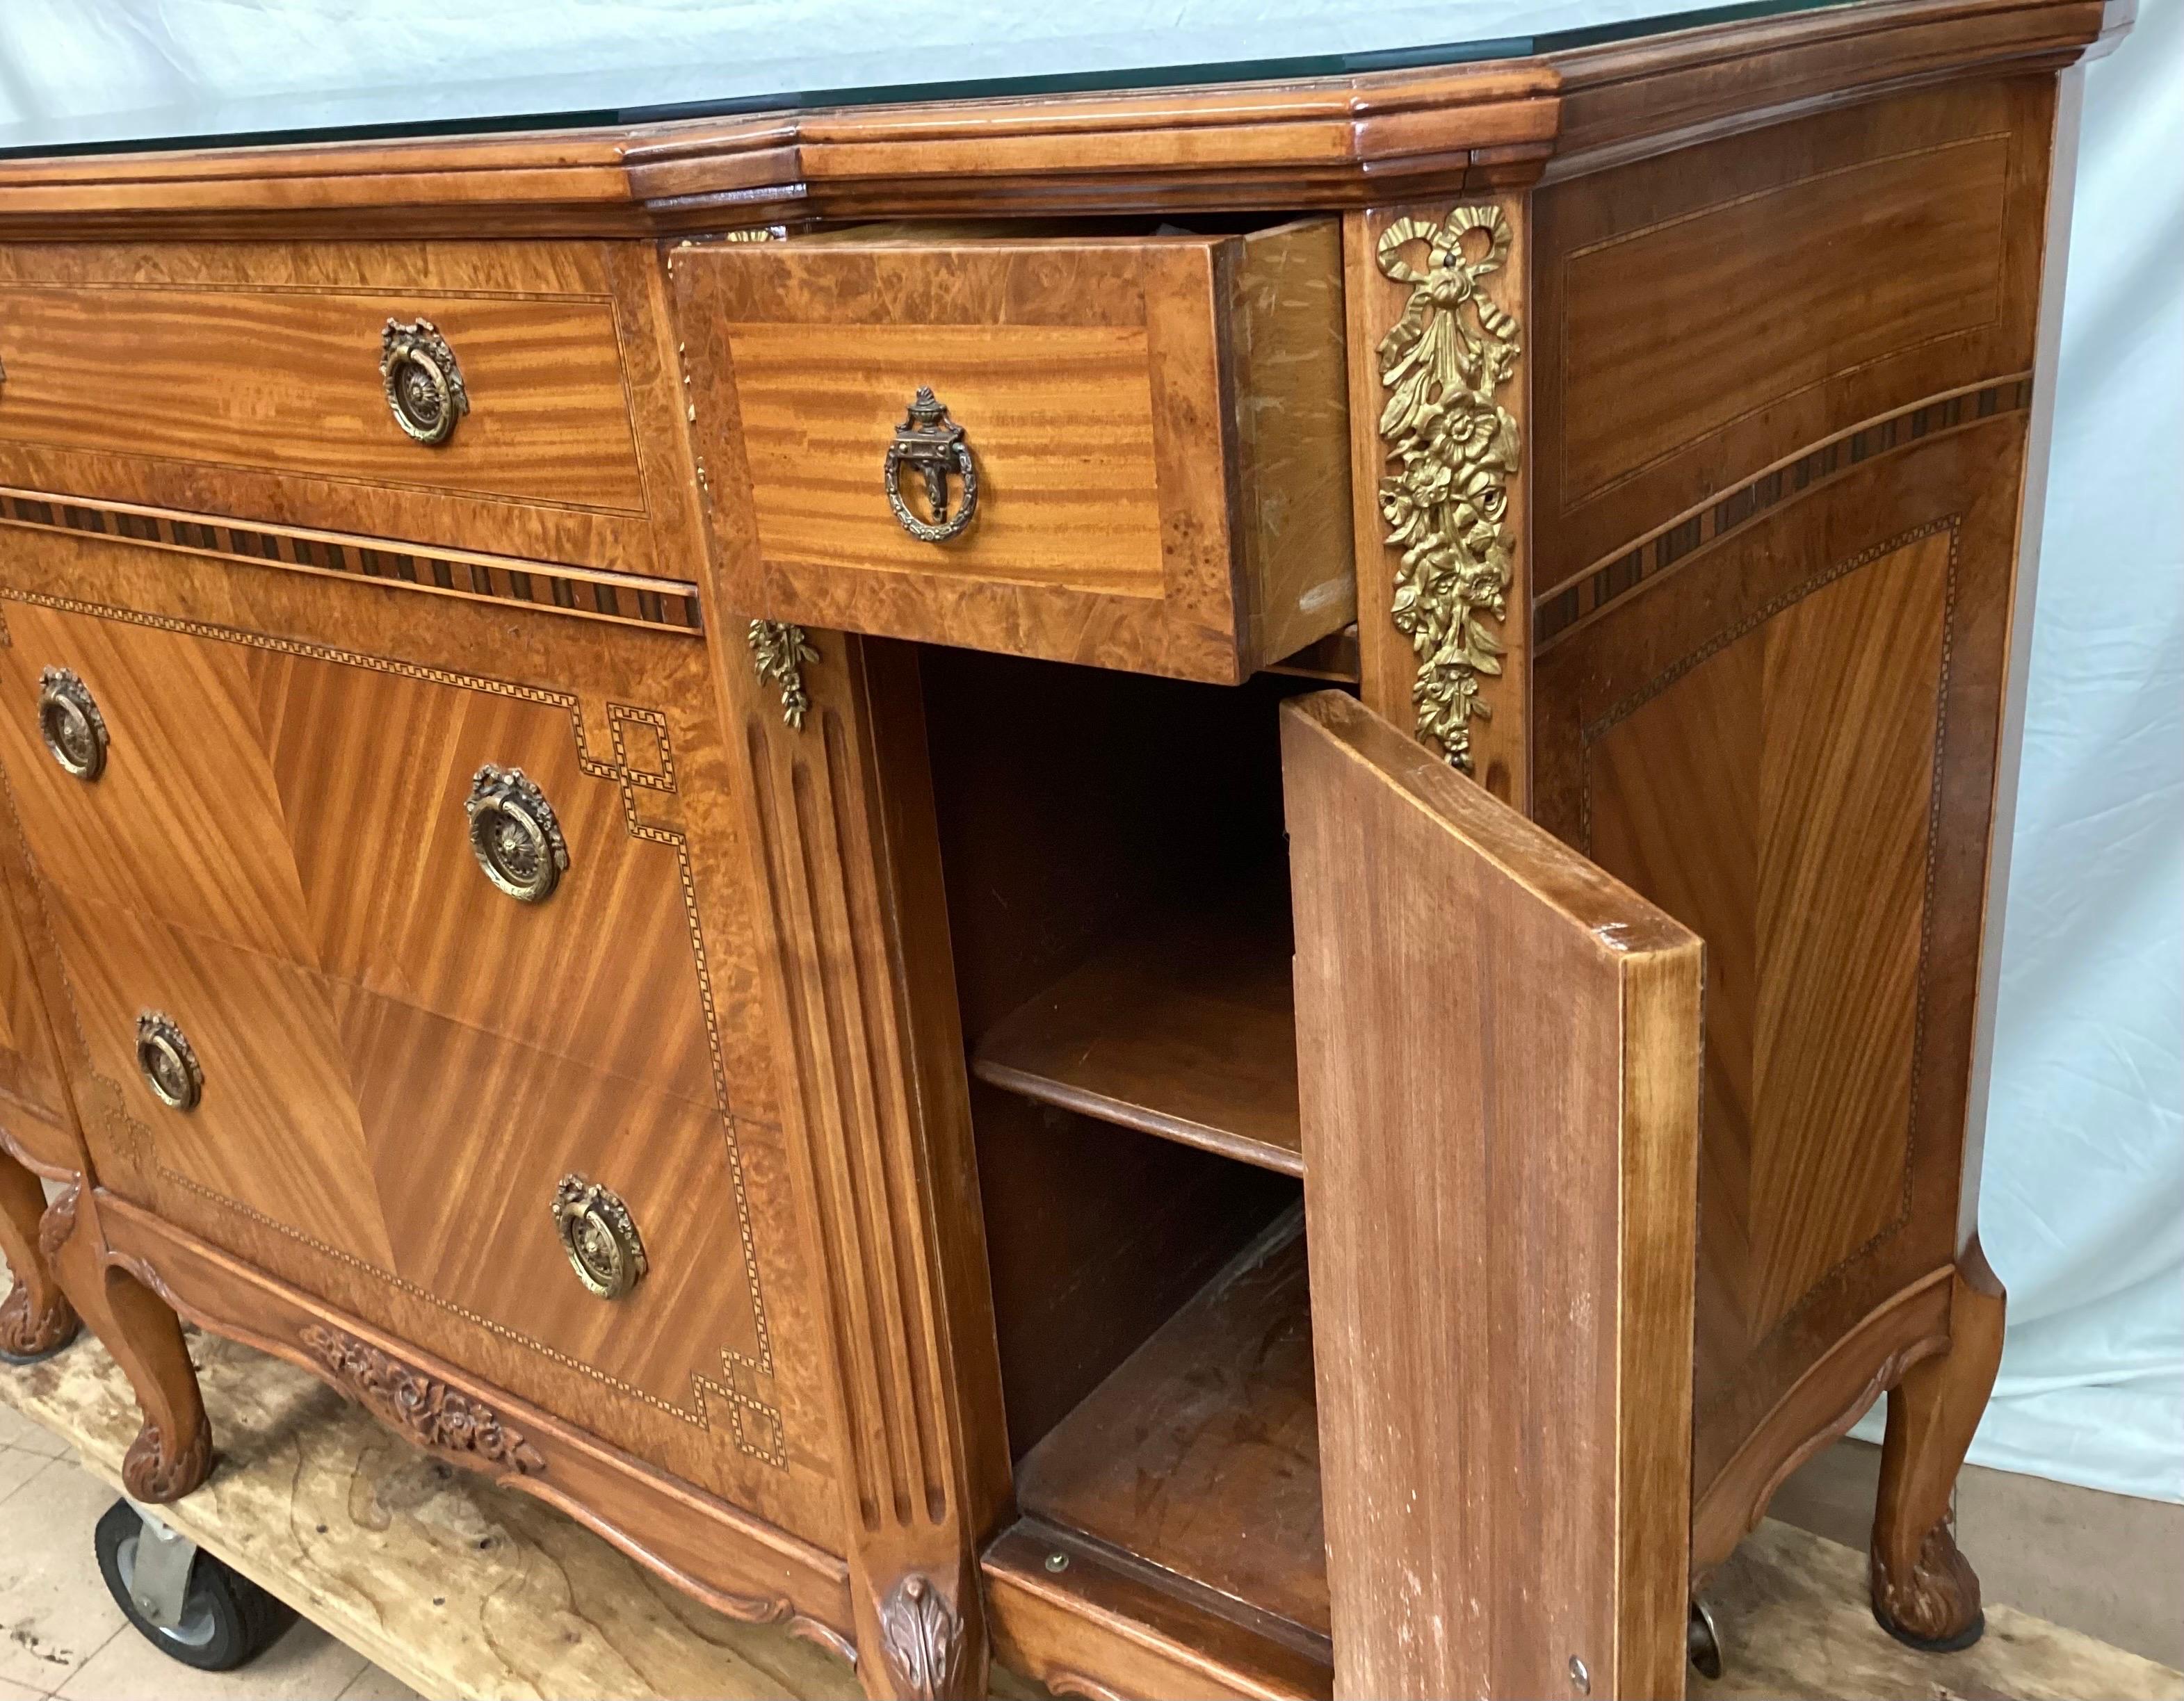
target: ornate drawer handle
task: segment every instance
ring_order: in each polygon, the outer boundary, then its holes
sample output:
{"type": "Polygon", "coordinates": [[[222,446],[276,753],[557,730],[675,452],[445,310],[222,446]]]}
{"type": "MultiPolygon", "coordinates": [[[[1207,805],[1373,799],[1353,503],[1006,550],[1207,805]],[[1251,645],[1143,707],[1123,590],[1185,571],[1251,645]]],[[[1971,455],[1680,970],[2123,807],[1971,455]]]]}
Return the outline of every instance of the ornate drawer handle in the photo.
{"type": "Polygon", "coordinates": [[[929,387],[919,388],[886,454],[883,480],[891,508],[902,527],[914,538],[928,542],[944,542],[961,533],[973,520],[979,495],[975,463],[963,427],[955,423],[929,387]],[[900,492],[901,473],[906,465],[922,473],[933,521],[921,520],[909,508],[900,492]],[[948,473],[953,468],[961,484],[961,503],[951,515],[948,507],[948,473]]]}
{"type": "Polygon", "coordinates": [[[453,351],[432,322],[422,319],[405,326],[390,317],[383,331],[381,370],[387,403],[398,423],[409,436],[427,446],[446,442],[470,407],[464,381],[453,351]]]}
{"type": "Polygon", "coordinates": [[[550,897],[569,864],[569,853],[553,809],[538,787],[519,770],[487,764],[477,771],[466,803],[471,848],[481,868],[496,887],[522,902],[538,904],[550,897]]]}
{"type": "Polygon", "coordinates": [[[104,721],[89,690],[75,673],[64,669],[48,667],[42,671],[38,711],[41,733],[46,746],[65,772],[87,782],[98,781],[106,764],[109,740],[104,721]]]}
{"type": "Polygon", "coordinates": [[[588,1291],[610,1301],[627,1294],[647,1271],[648,1261],[631,1214],[621,1198],[610,1189],[574,1173],[563,1176],[552,1201],[555,1226],[571,1266],[588,1291]]]}
{"type": "Polygon", "coordinates": [[[139,1014],[136,1027],[136,1059],[142,1076],[154,1095],[169,1108],[185,1113],[193,1110],[202,1099],[203,1081],[202,1070],[190,1042],[172,1018],[159,1011],[147,1010],[139,1014]]]}

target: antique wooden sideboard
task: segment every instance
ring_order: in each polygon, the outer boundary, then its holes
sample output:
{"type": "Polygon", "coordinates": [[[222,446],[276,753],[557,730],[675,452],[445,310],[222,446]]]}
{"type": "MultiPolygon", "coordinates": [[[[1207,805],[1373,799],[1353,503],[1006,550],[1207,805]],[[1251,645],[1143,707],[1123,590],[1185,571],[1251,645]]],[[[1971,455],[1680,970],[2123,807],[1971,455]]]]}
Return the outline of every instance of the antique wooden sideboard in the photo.
{"type": "Polygon", "coordinates": [[[1871,1594],[1884,1625],[1935,1647],[1979,1633],[1978,1581],[1951,1538],[1950,1491],[1996,1368],[2003,1303],[1976,1239],[1977,1148],[2010,795],[2080,62],[2128,28],[2127,0],[1876,0],[1424,55],[1379,69],[1183,77],[1173,86],[840,102],[607,128],[19,157],[0,162],[0,1244],[14,1276],[0,1344],[25,1358],[91,1326],[129,1372],[146,1413],[126,1480],[148,1503],[189,1493],[215,1461],[176,1315],[308,1366],[417,1443],[566,1509],[696,1596],[839,1649],[874,1695],[983,1694],[989,1659],[1087,1696],[1680,1695],[1700,1587],[1794,1467],[1887,1395],[1871,1594]]]}

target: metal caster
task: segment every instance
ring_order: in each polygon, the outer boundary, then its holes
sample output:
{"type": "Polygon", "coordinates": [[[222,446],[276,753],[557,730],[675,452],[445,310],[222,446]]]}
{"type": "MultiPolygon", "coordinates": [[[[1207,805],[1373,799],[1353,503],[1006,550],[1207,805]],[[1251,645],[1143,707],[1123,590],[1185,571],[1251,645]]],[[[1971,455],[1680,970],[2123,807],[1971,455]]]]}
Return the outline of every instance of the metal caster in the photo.
{"type": "Polygon", "coordinates": [[[117,1500],[99,1520],[93,1534],[98,1562],[109,1591],[132,1626],[162,1651],[182,1664],[209,1671],[234,1670],[254,1659],[283,1633],[296,1617],[293,1609],[126,1498],[117,1500]]]}
{"type": "Polygon", "coordinates": [[[1691,1600],[1686,1642],[1687,1659],[1691,1666],[1708,1680],[1719,1680],[1724,1674],[1720,1645],[1714,1620],[1706,1605],[1695,1596],[1691,1600]]]}

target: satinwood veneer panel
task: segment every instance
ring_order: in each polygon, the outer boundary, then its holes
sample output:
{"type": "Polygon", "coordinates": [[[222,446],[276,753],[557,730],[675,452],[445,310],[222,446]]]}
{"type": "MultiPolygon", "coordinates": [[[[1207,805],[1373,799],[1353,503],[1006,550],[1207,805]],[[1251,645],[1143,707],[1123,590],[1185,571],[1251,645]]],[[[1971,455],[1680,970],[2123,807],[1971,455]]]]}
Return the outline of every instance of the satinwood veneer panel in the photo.
{"type": "MultiPolygon", "coordinates": [[[[1346,514],[1348,467],[1337,231],[1323,220],[1234,237],[822,241],[681,247],[671,253],[673,286],[731,607],[805,624],[1230,682],[1346,625],[1355,612],[1346,514]],[[946,542],[920,541],[898,523],[882,485],[883,460],[919,387],[929,386],[963,431],[977,467],[977,509],[966,530],[946,542]]],[[[905,500],[928,519],[915,473],[904,473],[905,500]]]]}
{"type": "Polygon", "coordinates": [[[18,846],[0,841],[0,1132],[36,1162],[56,1170],[79,1168],[80,1158],[74,1115],[18,906],[35,903],[18,846]]]}
{"type": "Polygon", "coordinates": [[[840,1515],[770,1050],[761,1016],[746,828],[703,645],[692,638],[442,600],[115,542],[22,531],[0,573],[0,753],[43,905],[63,1048],[103,1181],[184,1231],[811,1540],[838,1543],[840,1515]],[[471,855],[464,801],[479,764],[521,765],[555,809],[570,865],[545,903],[523,905],[489,884],[471,855]],[[635,1215],[650,1270],[627,1297],[607,1303],[585,1291],[567,1267],[549,1209],[560,1176],[573,1171],[615,1189],[635,1215]],[[89,784],[63,771],[36,731],[40,669],[72,666],[100,704],[110,736],[106,771],[89,784]],[[135,1067],[135,1021],[147,1007],[171,1014],[192,1041],[205,1079],[203,1103],[186,1115],[158,1102],[135,1067]]]}
{"type": "Polygon", "coordinates": [[[1534,303],[1532,504],[1533,594],[1541,598],[1649,538],[1693,514],[1833,436],[1935,398],[2030,370],[2053,94],[2045,76],[1941,88],[1838,111],[1546,186],[1533,196],[1534,303]]]}
{"type": "MultiPolygon", "coordinates": [[[[1543,648],[1535,677],[1536,798],[1542,823],[1702,933],[1708,944],[1707,1064],[1699,1200],[1695,1487],[1702,1496],[1724,1464],[1839,1338],[1955,1255],[1975,991],[2023,439],[2022,416],[2008,415],[1880,459],[1688,558],[1543,648]]],[[[1856,1406],[1807,1411],[1799,1440],[1856,1417],[1856,1406]]]]}
{"type": "Polygon", "coordinates": [[[62,245],[0,247],[0,484],[687,580],[696,576],[693,488],[672,358],[663,347],[656,266],[649,247],[601,243],[269,244],[146,247],[62,245]],[[433,322],[453,350],[471,402],[448,441],[430,447],[407,436],[389,410],[380,370],[382,329],[389,319],[433,322]]]}
{"type": "Polygon", "coordinates": [[[365,1408],[442,1465],[473,1469],[578,1519],[685,1591],[738,1619],[780,1623],[841,1654],[850,1620],[847,1566],[837,1554],[661,1476],[561,1417],[406,1339],[388,1335],[179,1231],[158,1216],[102,1191],[95,1200],[112,1264],[155,1281],[159,1297],[192,1322],[300,1365],[365,1408]],[[443,1415],[471,1417],[467,1426],[443,1415]]]}

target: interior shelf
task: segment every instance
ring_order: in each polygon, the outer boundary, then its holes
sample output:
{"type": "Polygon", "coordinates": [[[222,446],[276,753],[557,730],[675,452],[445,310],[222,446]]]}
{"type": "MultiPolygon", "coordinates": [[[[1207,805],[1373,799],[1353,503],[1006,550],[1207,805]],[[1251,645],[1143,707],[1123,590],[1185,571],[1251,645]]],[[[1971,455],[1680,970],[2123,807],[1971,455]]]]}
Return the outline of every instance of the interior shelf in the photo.
{"type": "Polygon", "coordinates": [[[1168,913],[1100,953],[999,1022],[976,1046],[973,1074],[994,1086],[1039,1101],[1291,1175],[1303,1174],[1286,880],[1268,880],[1211,906],[1168,913]]]}
{"type": "Polygon", "coordinates": [[[1280,1216],[1120,1366],[1030,1452],[1017,1468],[1017,1500],[1026,1515],[1080,1534],[1284,1623],[1313,1640],[1328,1637],[1329,1621],[1302,1206],[1280,1216]]]}

